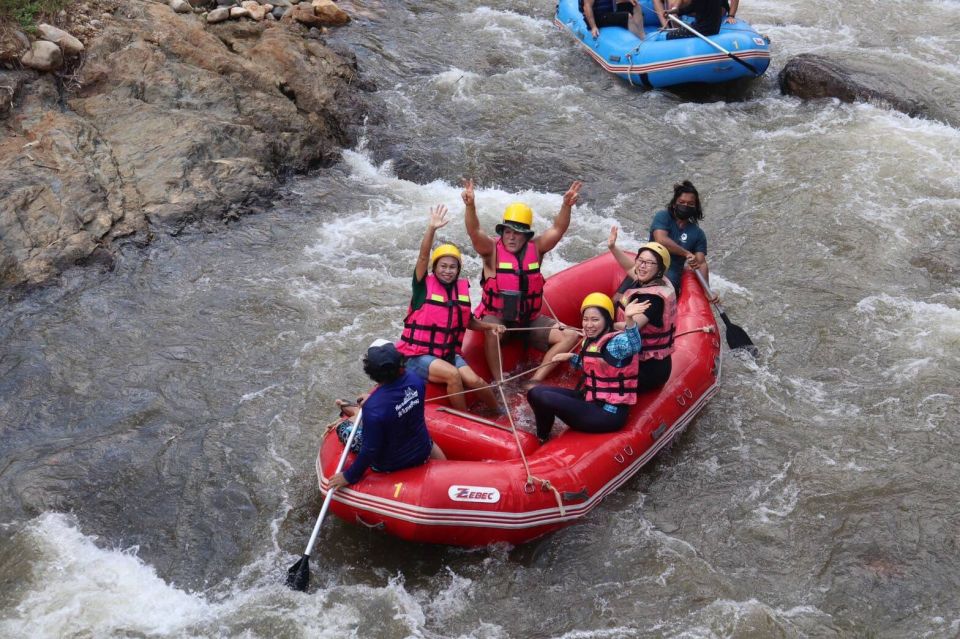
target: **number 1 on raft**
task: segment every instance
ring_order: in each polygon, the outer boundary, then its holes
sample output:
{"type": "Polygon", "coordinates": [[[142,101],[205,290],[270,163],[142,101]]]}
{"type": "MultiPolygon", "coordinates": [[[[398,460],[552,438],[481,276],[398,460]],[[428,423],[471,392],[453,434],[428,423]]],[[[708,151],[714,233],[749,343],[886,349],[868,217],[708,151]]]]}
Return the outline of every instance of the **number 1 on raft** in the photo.
{"type": "Polygon", "coordinates": [[[395,488],[394,497],[398,498],[402,489],[403,483],[401,482],[395,484],[395,488]]]}

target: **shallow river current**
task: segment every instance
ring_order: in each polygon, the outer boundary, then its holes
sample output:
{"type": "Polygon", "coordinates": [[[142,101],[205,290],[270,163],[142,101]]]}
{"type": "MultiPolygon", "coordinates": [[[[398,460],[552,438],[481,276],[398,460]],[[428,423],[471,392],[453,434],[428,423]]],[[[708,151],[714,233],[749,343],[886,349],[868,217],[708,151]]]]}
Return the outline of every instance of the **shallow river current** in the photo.
{"type": "MultiPolygon", "coordinates": [[[[775,76],[791,56],[810,51],[869,62],[895,77],[919,78],[940,107],[960,117],[960,2],[941,0],[827,3],[743,0],[739,14],[772,38],[774,57],[767,75],[751,84],[717,90],[639,91],[604,73],[553,24],[550,0],[501,0],[343,3],[357,20],[331,37],[352,51],[379,91],[362,143],[330,171],[292,181],[271,210],[216,230],[160,239],[147,249],[128,248],[113,273],[74,269],[58,284],[0,308],[0,637],[375,637],[478,638],[761,637],[955,637],[960,631],[960,288],[960,132],[948,123],[912,118],[873,104],[805,103],[779,94],[775,76]],[[524,546],[471,551],[407,544],[331,518],[324,526],[311,564],[315,587],[306,595],[285,589],[281,577],[302,551],[320,505],[312,466],[322,427],[333,418],[332,401],[366,387],[357,355],[373,337],[396,337],[409,294],[410,275],[429,206],[445,202],[455,218],[441,237],[466,246],[458,181],[474,175],[480,216],[490,230],[511,200],[529,202],[545,229],[572,179],[586,182],[570,231],[545,264],[549,274],[601,252],[611,224],[621,224],[626,248],[634,247],[677,180],[692,179],[703,195],[712,279],[730,315],[761,349],[756,362],[725,352],[721,391],[672,447],[577,525],[524,546]]],[[[475,277],[480,261],[468,253],[464,269],[475,277]]]]}

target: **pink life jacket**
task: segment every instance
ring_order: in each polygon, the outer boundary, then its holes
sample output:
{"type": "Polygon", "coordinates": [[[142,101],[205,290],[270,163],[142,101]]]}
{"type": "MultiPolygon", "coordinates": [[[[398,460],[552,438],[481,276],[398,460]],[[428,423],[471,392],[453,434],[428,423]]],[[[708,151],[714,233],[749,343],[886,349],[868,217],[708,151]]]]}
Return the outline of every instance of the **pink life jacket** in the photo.
{"type": "Polygon", "coordinates": [[[475,316],[479,319],[488,314],[508,322],[529,323],[540,315],[543,295],[544,279],[540,270],[539,255],[534,243],[528,240],[524,245],[522,257],[520,260],[503,245],[502,239],[497,240],[495,258],[496,273],[494,277],[481,279],[481,285],[483,289],[481,301],[475,312],[475,316]]]}
{"type": "Polygon", "coordinates": [[[601,401],[612,404],[631,405],[637,403],[639,364],[639,356],[631,355],[622,367],[613,366],[604,356],[603,351],[606,344],[614,337],[623,333],[622,331],[608,333],[582,350],[580,355],[584,377],[580,383],[587,401],[601,401]]]}
{"type": "Polygon", "coordinates": [[[653,280],[645,286],[630,289],[624,292],[617,306],[616,322],[625,321],[624,308],[634,294],[651,294],[659,296],[663,301],[663,326],[657,327],[649,322],[640,329],[642,344],[642,349],[639,355],[640,361],[645,361],[651,359],[663,359],[672,354],[674,347],[674,337],[677,309],[676,291],[668,279],[663,278],[653,280]]]}
{"type": "Polygon", "coordinates": [[[469,282],[463,278],[456,280],[454,298],[448,297],[448,290],[432,272],[426,276],[426,299],[418,310],[410,308],[404,322],[404,328],[400,339],[395,346],[401,354],[410,357],[429,354],[453,363],[454,355],[460,354],[463,340],[470,318],[469,282]]]}

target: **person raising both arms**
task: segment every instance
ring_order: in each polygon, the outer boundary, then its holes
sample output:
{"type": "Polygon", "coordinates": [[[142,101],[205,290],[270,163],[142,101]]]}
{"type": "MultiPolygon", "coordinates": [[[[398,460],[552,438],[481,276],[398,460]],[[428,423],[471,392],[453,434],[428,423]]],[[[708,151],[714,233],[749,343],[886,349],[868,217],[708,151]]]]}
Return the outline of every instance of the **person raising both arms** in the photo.
{"type": "Polygon", "coordinates": [[[540,385],[530,389],[527,394],[528,401],[534,413],[538,437],[542,444],[548,437],[557,416],[573,430],[595,433],[613,432],[622,428],[626,423],[630,407],[637,402],[637,392],[639,355],[643,346],[638,324],[646,322],[644,314],[650,302],[631,302],[625,309],[625,330],[615,331],[613,318],[614,310],[612,299],[602,293],[590,293],[581,303],[581,319],[584,336],[579,355],[572,353],[559,353],[552,358],[554,362],[570,361],[571,365],[582,370],[584,376],[576,389],[540,385]]]}
{"type": "Polygon", "coordinates": [[[637,0],[628,0],[621,2],[614,0],[581,0],[581,10],[593,37],[599,37],[599,27],[616,26],[627,28],[632,33],[640,38],[644,38],[642,10],[638,5],[637,0]]]}
{"type": "Polygon", "coordinates": [[[655,242],[649,242],[641,246],[633,261],[616,246],[618,228],[613,226],[608,239],[608,248],[627,275],[614,297],[617,310],[615,317],[615,327],[621,328],[625,319],[625,309],[631,302],[643,302],[645,306],[642,317],[636,319],[643,342],[643,349],[639,355],[638,378],[638,390],[642,392],[663,386],[669,379],[672,369],[672,358],[677,310],[677,298],[673,284],[663,275],[671,263],[671,256],[665,247],[655,242]]]}
{"type": "MultiPolygon", "coordinates": [[[[673,285],[679,298],[681,287],[681,278],[685,263],[689,268],[696,269],[709,281],[709,270],[706,257],[707,251],[707,237],[697,222],[703,219],[703,212],[698,191],[691,182],[686,180],[673,186],[673,196],[666,208],[656,212],[651,223],[649,239],[665,247],[673,257],[666,271],[666,276],[673,285]]],[[[714,303],[720,300],[715,296],[709,300],[714,303]]]]}
{"type": "Polygon", "coordinates": [[[466,329],[491,331],[495,335],[501,335],[505,329],[503,325],[480,321],[470,314],[469,281],[461,277],[462,259],[459,249],[454,244],[441,244],[430,254],[436,231],[448,224],[447,207],[441,204],[430,209],[428,224],[420,245],[412,286],[412,295],[401,338],[396,344],[397,350],[407,358],[406,367],[432,383],[445,384],[451,406],[460,410],[468,409],[463,389],[483,389],[474,391],[490,410],[499,411],[499,406],[491,389],[483,388],[487,383],[463,360],[461,348],[466,329]]]}
{"type": "MultiPolygon", "coordinates": [[[[541,262],[545,255],[557,245],[569,227],[572,207],[577,203],[582,182],[575,181],[564,195],[561,209],[550,228],[536,236],[532,228],[533,211],[523,203],[512,203],[505,209],[502,223],[496,226],[497,237],[491,237],[482,231],[476,209],[473,181],[467,179],[461,196],[465,205],[465,226],[473,246],[484,262],[481,278],[482,298],[474,313],[475,317],[487,323],[502,324],[509,328],[534,328],[539,330],[523,332],[528,344],[545,353],[542,363],[549,364],[555,354],[571,350],[579,339],[576,331],[563,331],[560,322],[540,315],[543,301],[544,278],[541,272],[541,262]]],[[[484,346],[485,358],[496,381],[502,380],[498,341],[501,337],[487,333],[484,346]]],[[[547,366],[536,371],[530,379],[531,384],[540,383],[554,366],[547,366]]]]}

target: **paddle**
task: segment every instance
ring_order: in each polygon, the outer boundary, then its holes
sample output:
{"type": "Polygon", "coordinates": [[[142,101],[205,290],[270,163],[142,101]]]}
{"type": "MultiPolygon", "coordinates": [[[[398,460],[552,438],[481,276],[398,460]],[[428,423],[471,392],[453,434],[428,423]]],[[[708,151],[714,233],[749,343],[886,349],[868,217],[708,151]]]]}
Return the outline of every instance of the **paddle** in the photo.
{"type": "Polygon", "coordinates": [[[678,24],[715,48],[724,53],[731,58],[751,71],[757,78],[762,74],[753,66],[702,34],[676,16],[668,14],[668,18],[678,24]]]}
{"type": "MultiPolygon", "coordinates": [[[[286,586],[298,591],[305,592],[308,588],[310,579],[309,566],[309,559],[321,526],[329,507],[335,488],[330,488],[328,490],[308,544],[302,557],[287,570],[286,586]]],[[[362,409],[358,412],[356,421],[351,429],[334,474],[341,472],[351,445],[362,418],[362,409]]]]}
{"type": "MultiPolygon", "coordinates": [[[[715,305],[726,327],[726,337],[728,345],[731,350],[744,349],[755,358],[759,356],[759,351],[744,330],[739,326],[732,323],[729,319],[720,303],[716,301],[715,305]]],[[[701,272],[697,269],[692,269],[699,280],[708,297],[715,297],[701,272]]]]}

